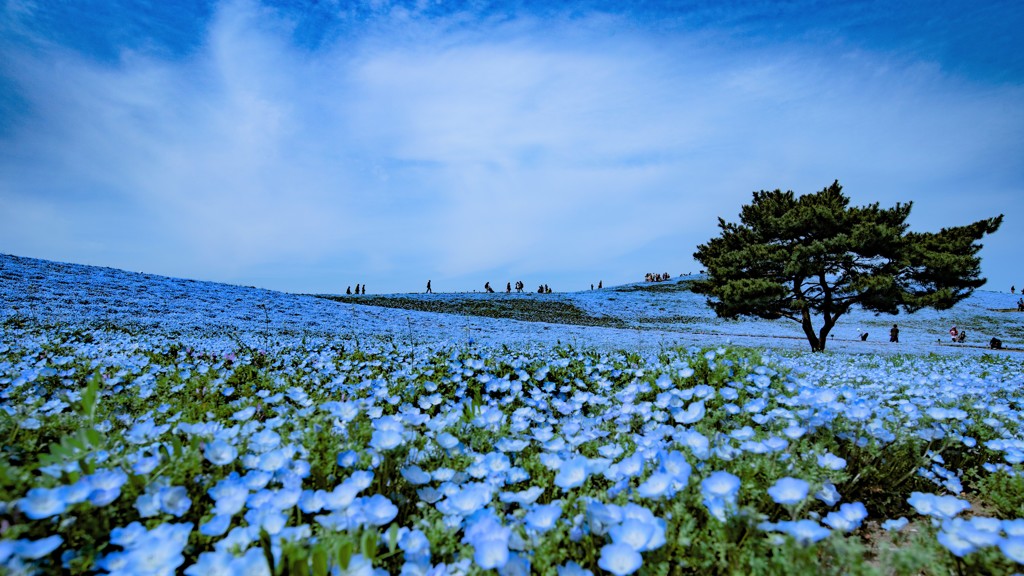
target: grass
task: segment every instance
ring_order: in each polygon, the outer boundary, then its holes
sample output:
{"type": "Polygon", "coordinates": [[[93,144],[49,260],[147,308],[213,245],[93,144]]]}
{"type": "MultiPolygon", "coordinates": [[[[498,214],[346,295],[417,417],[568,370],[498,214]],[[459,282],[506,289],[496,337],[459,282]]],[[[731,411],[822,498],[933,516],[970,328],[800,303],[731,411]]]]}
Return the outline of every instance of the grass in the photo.
{"type": "Polygon", "coordinates": [[[389,296],[347,296],[317,295],[321,298],[345,303],[438,313],[560,324],[622,328],[629,326],[621,320],[613,317],[591,315],[574,305],[566,302],[553,300],[541,300],[532,298],[491,296],[485,299],[452,297],[436,298],[389,296]]]}

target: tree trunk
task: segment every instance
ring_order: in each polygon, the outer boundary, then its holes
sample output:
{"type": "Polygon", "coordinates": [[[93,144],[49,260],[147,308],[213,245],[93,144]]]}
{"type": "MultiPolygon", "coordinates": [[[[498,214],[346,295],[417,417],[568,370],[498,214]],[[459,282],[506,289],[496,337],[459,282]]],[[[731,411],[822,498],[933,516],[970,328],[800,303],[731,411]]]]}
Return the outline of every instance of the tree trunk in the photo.
{"type": "Polygon", "coordinates": [[[825,351],[826,345],[828,335],[835,324],[835,322],[830,323],[826,320],[825,324],[821,328],[818,339],[819,341],[819,351],[825,351]]]}
{"type": "Polygon", "coordinates": [[[802,310],[802,326],[811,348],[812,352],[818,352],[824,349],[823,341],[820,341],[813,328],[810,312],[806,308],[802,310]]]}

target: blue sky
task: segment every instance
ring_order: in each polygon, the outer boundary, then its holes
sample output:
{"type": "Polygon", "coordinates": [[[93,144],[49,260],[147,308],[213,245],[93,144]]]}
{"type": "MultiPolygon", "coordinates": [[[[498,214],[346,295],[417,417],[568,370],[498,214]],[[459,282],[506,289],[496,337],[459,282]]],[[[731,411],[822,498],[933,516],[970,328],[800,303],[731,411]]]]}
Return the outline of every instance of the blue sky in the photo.
{"type": "Polygon", "coordinates": [[[567,2],[258,2],[254,0],[169,2],[0,0],[0,252],[300,292],[335,292],[366,282],[371,293],[421,291],[428,277],[437,291],[472,290],[522,279],[531,290],[542,282],[562,291],[640,280],[646,272],[690,273],[694,249],[717,233],[717,216],[733,221],[754,190],[782,188],[808,194],[838,179],[855,204],[913,202],[911,229],[934,230],[1004,213],[1003,229],[984,241],[983,271],[993,291],[1024,285],[1020,256],[1024,238],[1024,7],[1018,2],[567,2]]]}

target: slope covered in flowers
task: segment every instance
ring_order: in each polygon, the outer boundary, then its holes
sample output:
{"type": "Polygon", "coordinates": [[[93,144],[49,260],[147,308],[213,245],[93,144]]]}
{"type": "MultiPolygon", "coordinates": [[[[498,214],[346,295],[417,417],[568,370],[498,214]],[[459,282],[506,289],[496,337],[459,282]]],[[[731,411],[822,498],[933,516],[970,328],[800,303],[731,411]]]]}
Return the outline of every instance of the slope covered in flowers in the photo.
{"type": "Polygon", "coordinates": [[[658,331],[549,326],[539,323],[453,317],[429,339],[412,324],[437,325],[440,315],[344,307],[317,299],[171,280],[77,267],[61,275],[23,259],[5,259],[3,271],[40,275],[17,311],[5,310],[0,357],[0,433],[5,439],[0,468],[0,564],[13,573],[216,574],[470,574],[496,570],[503,574],[828,573],[1008,573],[1024,569],[1024,498],[1022,422],[1024,367],[1016,354],[898,354],[816,354],[767,347],[683,346],[658,331]],[[118,280],[131,279],[121,300],[107,295],[118,280]],[[499,333],[520,329],[534,330],[521,340],[499,333]],[[171,293],[178,306],[152,312],[171,293]],[[64,277],[76,278],[58,289],[45,284],[64,277]],[[563,329],[552,341],[540,336],[563,329]]]}

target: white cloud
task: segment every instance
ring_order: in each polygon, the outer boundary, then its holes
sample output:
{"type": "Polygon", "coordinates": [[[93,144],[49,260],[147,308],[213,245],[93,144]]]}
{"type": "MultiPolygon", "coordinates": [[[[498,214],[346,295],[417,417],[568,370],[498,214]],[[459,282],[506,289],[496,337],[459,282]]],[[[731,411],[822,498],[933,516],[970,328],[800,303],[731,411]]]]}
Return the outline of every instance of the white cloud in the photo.
{"type": "MultiPolygon", "coordinates": [[[[285,263],[306,273],[274,287],[315,292],[362,273],[381,290],[419,289],[420,278],[444,276],[471,289],[485,272],[513,278],[529,273],[586,286],[590,275],[624,282],[653,269],[695,270],[688,256],[714,233],[717,215],[733,220],[752,189],[781,187],[813,192],[839,178],[856,202],[917,200],[921,207],[935,195],[971,205],[957,193],[970,181],[980,189],[1019,190],[1019,164],[1014,164],[1024,131],[1019,87],[980,88],[943,75],[935,67],[894,63],[877,54],[853,52],[833,56],[786,47],[745,54],[725,53],[706,43],[710,37],[648,37],[607,16],[553,23],[516,19],[470,29],[409,14],[312,51],[294,47],[290,22],[247,1],[221,4],[197,53],[176,61],[129,53],[114,67],[56,48],[12,54],[11,70],[35,114],[1,145],[0,199],[36,222],[54,222],[56,231],[25,224],[0,232],[0,242],[24,254],[242,282],[285,263]]],[[[1006,209],[1021,210],[1020,194],[1006,209]]]]}

